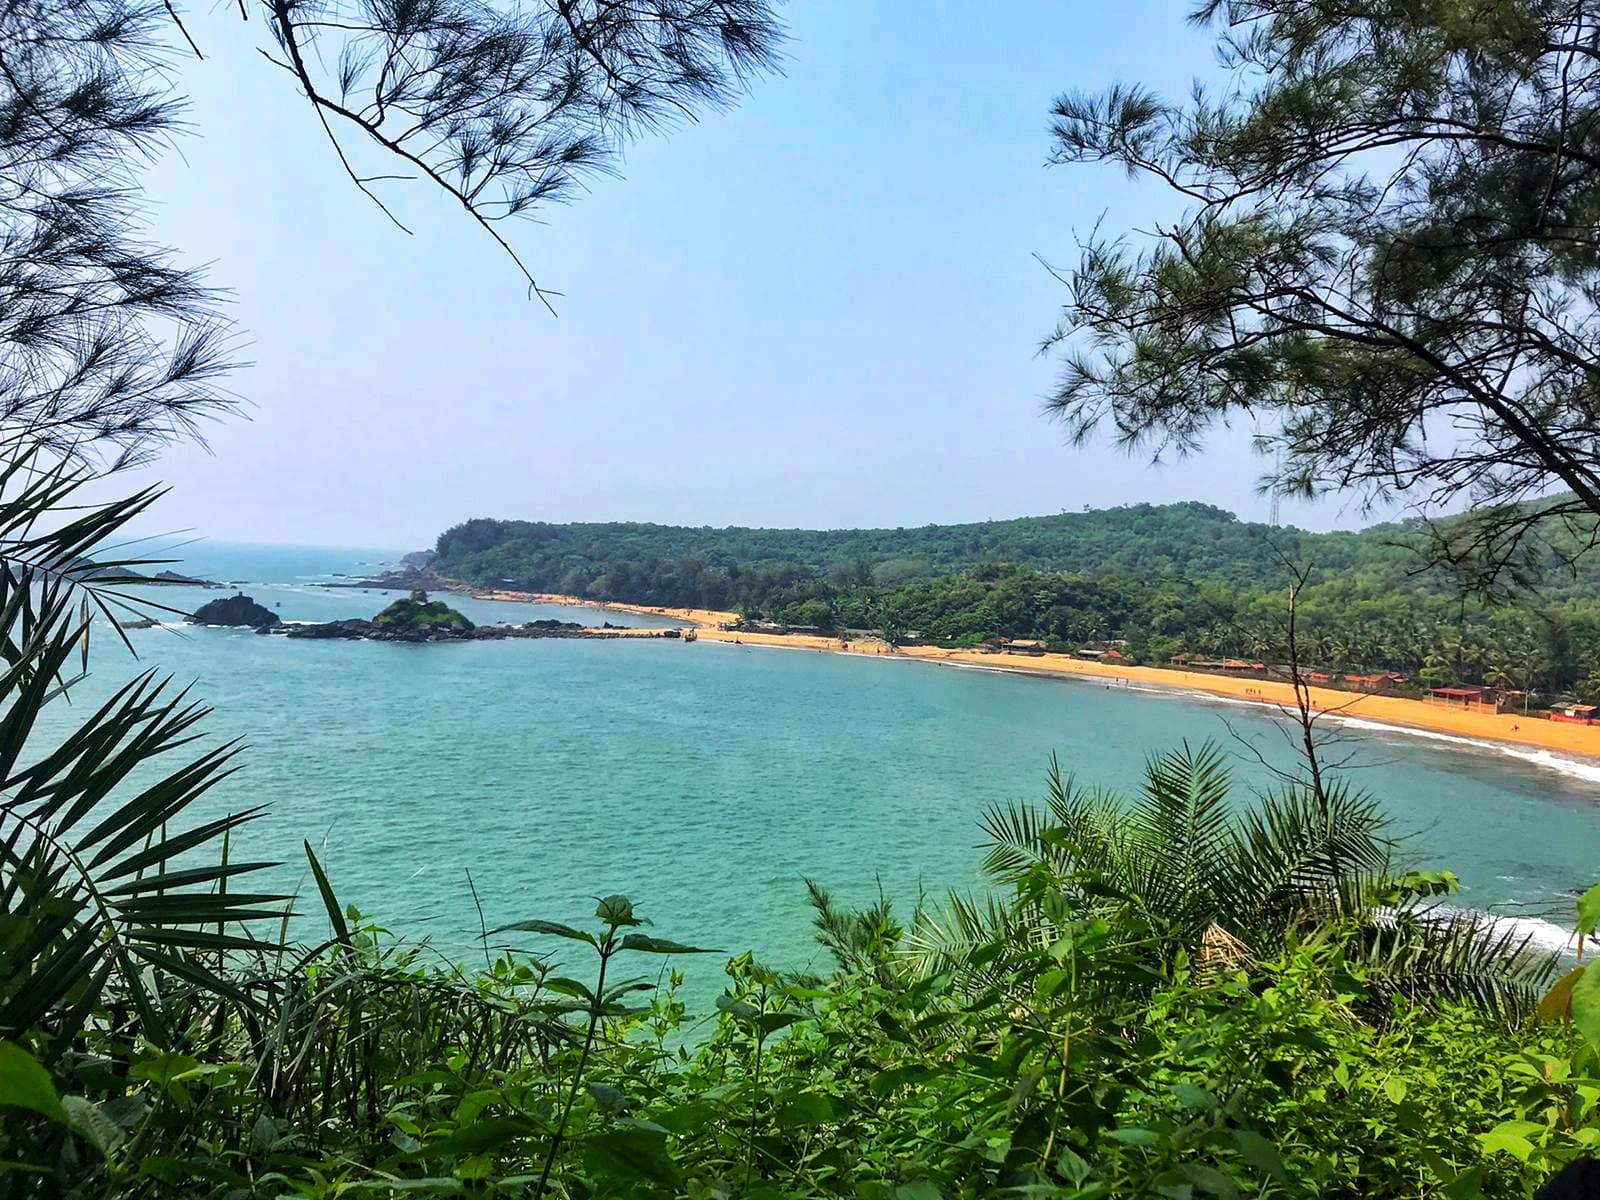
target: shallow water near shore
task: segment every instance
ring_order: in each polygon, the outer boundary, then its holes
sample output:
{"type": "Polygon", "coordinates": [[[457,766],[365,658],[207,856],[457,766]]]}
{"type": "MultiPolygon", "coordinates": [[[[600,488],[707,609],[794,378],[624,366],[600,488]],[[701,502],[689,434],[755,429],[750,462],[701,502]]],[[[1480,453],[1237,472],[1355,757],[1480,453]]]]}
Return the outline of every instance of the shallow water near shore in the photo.
{"type": "MultiPolygon", "coordinates": [[[[234,855],[283,859],[282,882],[304,881],[302,837],[316,846],[341,897],[407,937],[429,936],[452,955],[476,954],[479,919],[466,878],[470,871],[489,926],[535,917],[586,924],[598,895],[628,893],[661,935],[797,967],[815,958],[802,879],[809,875],[848,900],[867,900],[880,886],[909,912],[919,893],[977,886],[978,820],[986,805],[1041,796],[1051,753],[1084,782],[1132,788],[1149,753],[1213,740],[1233,759],[1241,796],[1273,782],[1256,756],[1285,767],[1295,759],[1286,736],[1262,710],[1166,692],[861,656],[662,640],[476,642],[435,646],[295,641],[224,628],[161,629],[129,633],[144,663],[161,667],[217,708],[207,727],[219,738],[244,736],[246,769],[207,795],[195,810],[206,815],[267,801],[271,811],[237,837],[234,855]]],[[[1567,920],[1573,892],[1600,877],[1600,783],[1564,765],[1353,722],[1341,731],[1358,760],[1351,777],[1385,802],[1418,865],[1453,868],[1465,882],[1464,906],[1567,920]]],[[[181,571],[231,581],[290,621],[373,615],[394,595],[322,586],[336,571],[360,576],[392,553],[203,545],[188,549],[181,571]]],[[[50,707],[47,723],[69,724],[138,668],[104,639],[80,700],[50,707]]],[[[633,615],[451,598],[476,621],[556,619],[658,625],[633,615]]],[[[720,986],[720,963],[709,957],[691,965],[691,999],[705,999],[720,986]]],[[[149,588],[155,601],[184,610],[231,592],[149,588]]],[[[317,916],[315,892],[303,887],[302,910],[317,916]]]]}

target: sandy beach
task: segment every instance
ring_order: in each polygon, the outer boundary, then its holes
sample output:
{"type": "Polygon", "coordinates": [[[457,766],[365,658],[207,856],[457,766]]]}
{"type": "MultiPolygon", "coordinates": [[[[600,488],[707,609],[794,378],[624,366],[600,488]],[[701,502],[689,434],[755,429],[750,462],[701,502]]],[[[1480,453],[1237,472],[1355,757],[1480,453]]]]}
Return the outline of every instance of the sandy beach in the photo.
{"type": "MultiPolygon", "coordinates": [[[[1293,688],[1286,682],[1241,678],[1162,667],[1125,666],[1085,661],[1061,654],[1015,655],[924,646],[892,648],[877,640],[852,641],[847,646],[836,638],[723,631],[719,624],[737,619],[737,614],[708,610],[631,605],[553,594],[474,590],[470,594],[478,599],[544,603],[665,617],[682,621],[705,640],[914,659],[1030,674],[1105,680],[1207,694],[1274,708],[1294,704],[1293,688]]],[[[1553,722],[1542,717],[1470,712],[1408,698],[1364,694],[1323,688],[1310,688],[1312,702],[1319,710],[1346,717],[1490,742],[1527,746],[1584,758],[1600,759],[1600,727],[1553,722]]]]}

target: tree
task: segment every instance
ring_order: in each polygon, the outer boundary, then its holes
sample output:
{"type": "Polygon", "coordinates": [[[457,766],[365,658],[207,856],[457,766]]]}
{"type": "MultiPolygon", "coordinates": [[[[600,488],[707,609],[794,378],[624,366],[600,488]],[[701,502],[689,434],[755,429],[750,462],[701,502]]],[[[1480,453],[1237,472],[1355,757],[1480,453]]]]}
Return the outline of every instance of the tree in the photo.
{"type": "MultiPolygon", "coordinates": [[[[15,1054],[31,1055],[78,1088],[87,1062],[122,1102],[133,1061],[149,1048],[203,1053],[245,1026],[260,1034],[279,983],[286,895],[249,888],[268,863],[230,859],[229,838],[259,807],[200,822],[188,814],[192,804],[235,770],[236,743],[193,750],[206,710],[152,671],[139,675],[56,740],[39,737],[40,712],[64,700],[89,668],[91,632],[134,602],[115,587],[148,561],[127,558],[117,539],[160,495],[151,489],[117,501],[95,500],[99,482],[233,407],[222,380],[232,365],[233,332],[201,278],[139,233],[139,168],[176,131],[182,107],[170,84],[181,53],[200,53],[169,0],[0,0],[0,657],[0,1036],[15,1054]]],[[[653,0],[627,5],[566,0],[525,9],[460,0],[265,2],[282,64],[312,103],[356,183],[369,192],[378,179],[357,176],[334,129],[352,129],[452,196],[511,253],[496,223],[566,194],[579,172],[603,167],[627,134],[729,99],[749,73],[770,63],[778,32],[761,0],[653,0]]],[[[66,1125],[103,1152],[124,1135],[105,1108],[84,1103],[67,1112],[47,1082],[31,1102],[44,1135],[8,1141],[28,1148],[7,1170],[42,1176],[34,1192],[103,1193],[105,1164],[83,1158],[66,1125]]],[[[419,592],[411,603],[425,624],[470,628],[470,621],[419,592]]],[[[352,942],[337,904],[327,904],[338,944],[352,942]]],[[[313,856],[310,865],[325,902],[333,895],[313,856]]]]}
{"type": "Polygon", "coordinates": [[[161,72],[169,20],[156,6],[49,0],[14,0],[0,5],[0,436],[7,460],[32,447],[53,461],[115,468],[143,460],[168,439],[198,434],[198,421],[233,404],[219,382],[230,365],[231,330],[198,274],[175,266],[171,254],[139,237],[136,168],[173,132],[181,111],[161,72]]]}
{"type": "Polygon", "coordinates": [[[768,0],[648,0],[625,4],[604,0],[563,0],[528,6],[459,0],[384,3],[371,0],[261,0],[278,51],[268,56],[287,71],[310,103],[348,176],[399,226],[371,185],[403,178],[419,178],[447,192],[510,255],[534,292],[547,297],[500,230],[500,222],[569,196],[584,173],[610,168],[628,135],[694,116],[698,108],[730,103],[752,75],[772,67],[782,35],[768,0]],[[400,163],[403,176],[357,174],[348,141],[370,144],[400,163]]]}
{"type": "Polygon", "coordinates": [[[1192,19],[1215,26],[1227,83],[1175,104],[1137,86],[1063,96],[1055,105],[1055,162],[1111,162],[1170,189],[1183,213],[1139,238],[1093,236],[1070,274],[1062,323],[1045,345],[1061,352],[1063,373],[1050,405],[1078,441],[1108,425],[1122,444],[1161,453],[1194,451],[1214,426],[1233,417],[1260,423],[1259,446],[1280,461],[1263,485],[1285,495],[1351,487],[1369,501],[1410,496],[1425,512],[1468,499],[1484,511],[1433,539],[1442,560],[1473,569],[1472,582],[1525,581],[1559,531],[1573,554],[1592,546],[1600,504],[1600,46],[1600,13],[1591,0],[1449,0],[1422,6],[1398,0],[1205,0],[1192,19]]]}
{"type": "MultiPolygon", "coordinates": [[[[982,821],[989,851],[983,868],[993,879],[1016,887],[1020,905],[1006,920],[1038,929],[1056,901],[1065,900],[1064,911],[1104,914],[1116,928],[1140,932],[1167,963],[1185,954],[1202,964],[1219,957],[1229,966],[1274,954],[1319,926],[1342,922],[1361,932],[1355,945],[1378,992],[1470,999],[1494,1007],[1526,1011],[1552,976],[1555,959],[1531,952],[1531,943],[1486,920],[1436,906],[1433,899],[1455,885],[1448,875],[1405,874],[1397,867],[1387,821],[1370,798],[1341,783],[1294,782],[1246,807],[1235,800],[1224,760],[1214,746],[1153,756],[1146,764],[1143,785],[1131,799],[1077,786],[1052,766],[1045,807],[1011,804],[990,807],[982,821]]],[[[966,948],[993,933],[993,915],[968,902],[924,926],[913,942],[921,960],[935,966],[961,962],[966,948]]]]}

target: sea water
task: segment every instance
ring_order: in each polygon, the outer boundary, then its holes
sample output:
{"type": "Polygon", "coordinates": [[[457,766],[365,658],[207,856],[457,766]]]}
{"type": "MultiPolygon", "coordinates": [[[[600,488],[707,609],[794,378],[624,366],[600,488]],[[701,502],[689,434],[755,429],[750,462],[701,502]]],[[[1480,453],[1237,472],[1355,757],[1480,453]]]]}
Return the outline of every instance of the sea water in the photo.
{"type": "MultiPolygon", "coordinates": [[[[1296,762],[1282,723],[1260,708],[1102,681],[1049,679],[900,659],[662,639],[526,640],[429,645],[287,639],[235,629],[183,627],[129,631],[139,663],[100,632],[91,677],[45,724],[68,725],[141,666],[159,666],[216,708],[205,726],[216,739],[243,738],[242,770],[204,797],[193,810],[201,816],[268,802],[267,814],[237,835],[233,855],[280,859],[279,882],[301,889],[300,909],[319,919],[320,903],[307,883],[302,840],[314,845],[340,897],[407,938],[428,938],[455,956],[478,954],[480,918],[490,927],[532,917],[586,924],[600,895],[627,893],[660,935],[796,967],[821,960],[811,937],[803,879],[812,878],[852,903],[886,892],[908,913],[919,895],[980,886],[979,818],[988,805],[1041,799],[1051,755],[1082,783],[1134,789],[1149,754],[1213,742],[1231,759],[1241,800],[1296,762]]],[[[1560,944],[1556,921],[1570,920],[1572,893],[1600,879],[1600,769],[1535,751],[1507,751],[1350,721],[1342,731],[1348,779],[1381,799],[1416,866],[1456,870],[1466,906],[1511,914],[1544,939],[1560,944]]],[[[327,585],[376,571],[394,552],[199,544],[183,550],[182,572],[231,582],[290,621],[373,615],[395,595],[327,585]]],[[[449,598],[478,623],[548,618],[658,625],[650,617],[449,598]]],[[[181,611],[230,592],[166,586],[142,594],[181,611]]],[[[715,960],[691,965],[701,994],[718,980],[715,960]]]]}

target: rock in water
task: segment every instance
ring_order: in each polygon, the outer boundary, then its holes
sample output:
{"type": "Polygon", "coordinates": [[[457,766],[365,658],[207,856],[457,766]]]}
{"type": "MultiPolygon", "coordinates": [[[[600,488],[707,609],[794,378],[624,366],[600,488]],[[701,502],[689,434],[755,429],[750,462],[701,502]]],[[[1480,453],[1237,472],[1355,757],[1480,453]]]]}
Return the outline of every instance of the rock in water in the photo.
{"type": "Polygon", "coordinates": [[[250,627],[260,629],[280,624],[278,615],[241,592],[233,597],[211,601],[197,609],[188,619],[190,623],[200,624],[250,627]]]}
{"type": "Polygon", "coordinates": [[[372,638],[382,632],[379,626],[368,620],[360,618],[352,618],[317,624],[285,626],[286,635],[291,638],[327,640],[325,639],[363,639],[372,638]]]}

